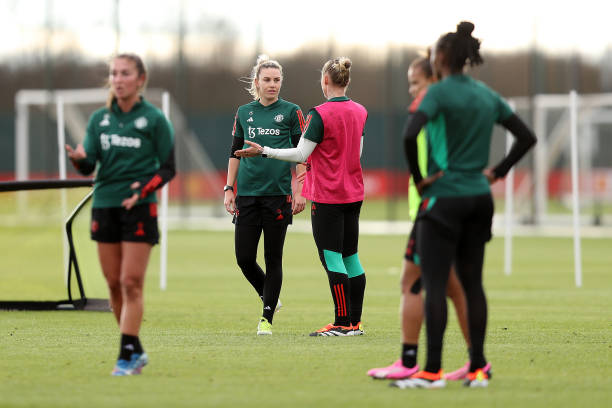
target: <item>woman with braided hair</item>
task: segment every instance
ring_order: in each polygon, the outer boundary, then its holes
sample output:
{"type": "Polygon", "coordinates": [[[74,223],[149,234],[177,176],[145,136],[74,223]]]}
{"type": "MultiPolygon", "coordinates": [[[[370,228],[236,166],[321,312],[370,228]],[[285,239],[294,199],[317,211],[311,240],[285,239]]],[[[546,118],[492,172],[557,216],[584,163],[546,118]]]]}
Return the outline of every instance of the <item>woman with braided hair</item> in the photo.
{"type": "Polygon", "coordinates": [[[487,319],[487,304],[482,282],[482,274],[485,244],[490,240],[493,208],[490,184],[504,177],[512,166],[519,161],[537,141],[533,134],[497,93],[464,73],[464,67],[482,64],[480,53],[480,41],[471,35],[475,25],[469,22],[460,22],[456,31],[440,37],[434,47],[431,59],[434,73],[442,79],[430,87],[407,127],[404,136],[404,146],[411,173],[422,199],[417,218],[417,252],[420,257],[423,283],[426,291],[425,308],[427,336],[427,362],[423,370],[416,373],[408,379],[396,381],[392,385],[401,388],[436,388],[445,386],[441,364],[443,340],[447,317],[446,291],[450,267],[453,262],[467,299],[469,336],[471,341],[469,372],[464,384],[471,387],[486,387],[492,373],[483,353],[487,319]],[[506,157],[493,168],[487,168],[493,127],[497,122],[512,133],[516,140],[506,157]],[[439,121],[446,131],[429,140],[430,152],[427,177],[423,178],[419,168],[416,139],[422,127],[430,121],[439,121]]]}

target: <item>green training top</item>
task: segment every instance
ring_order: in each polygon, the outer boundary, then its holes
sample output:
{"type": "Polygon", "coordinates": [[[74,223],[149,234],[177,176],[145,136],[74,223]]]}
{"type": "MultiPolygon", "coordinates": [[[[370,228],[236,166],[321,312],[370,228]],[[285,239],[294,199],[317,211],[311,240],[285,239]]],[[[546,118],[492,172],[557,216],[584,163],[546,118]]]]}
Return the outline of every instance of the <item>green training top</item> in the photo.
{"type": "MultiPolygon", "coordinates": [[[[304,118],[299,106],[279,98],[279,100],[268,106],[263,106],[258,100],[239,107],[234,122],[233,136],[258,143],[262,146],[268,146],[272,148],[293,148],[291,136],[300,135],[304,126],[304,118]]],[[[258,157],[242,158],[239,168],[237,183],[237,194],[243,196],[264,196],[291,195],[291,162],[279,161],[258,157]]],[[[245,143],[244,148],[250,147],[245,143]]]]}
{"type": "Polygon", "coordinates": [[[428,174],[434,174],[440,170],[444,170],[444,175],[424,191],[423,197],[450,196],[466,196],[490,193],[489,183],[482,172],[488,164],[491,137],[494,124],[499,123],[510,117],[513,113],[507,103],[495,92],[482,83],[462,74],[456,74],[447,77],[441,81],[430,86],[423,100],[417,110],[423,112],[436,127],[438,131],[428,136],[430,156],[429,154],[428,174]]]}
{"type": "MultiPolygon", "coordinates": [[[[102,108],[93,113],[89,120],[83,145],[87,156],[82,162],[86,162],[91,166],[98,163],[94,187],[93,208],[120,207],[123,200],[134,194],[129,185],[136,181],[140,181],[141,185],[152,177],[169,155],[173,146],[174,139],[172,126],[158,108],[141,98],[129,112],[122,112],[115,101],[110,108],[102,108]]],[[[143,199],[139,200],[137,204],[156,202],[156,194],[150,194],[143,199]]]]}

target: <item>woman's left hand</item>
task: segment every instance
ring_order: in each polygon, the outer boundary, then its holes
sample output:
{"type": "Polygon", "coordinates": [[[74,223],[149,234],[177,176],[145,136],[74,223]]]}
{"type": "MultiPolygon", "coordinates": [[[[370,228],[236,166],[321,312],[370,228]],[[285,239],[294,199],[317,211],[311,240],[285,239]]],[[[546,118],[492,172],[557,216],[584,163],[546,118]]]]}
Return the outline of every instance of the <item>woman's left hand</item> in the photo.
{"type": "Polygon", "coordinates": [[[304,210],[306,205],[306,200],[301,194],[297,193],[296,193],[293,198],[292,207],[292,211],[293,215],[294,215],[298,214],[304,210]]]}
{"type": "Polygon", "coordinates": [[[251,146],[245,149],[238,150],[234,153],[236,156],[243,157],[253,157],[261,155],[263,152],[263,147],[260,145],[256,143],[247,140],[244,142],[248,144],[251,146]]]}
{"type": "Polygon", "coordinates": [[[495,183],[498,179],[491,168],[486,168],[488,169],[483,170],[483,173],[486,177],[489,183],[490,184],[491,184],[495,183]]]}
{"type": "MultiPolygon", "coordinates": [[[[134,206],[137,202],[139,199],[139,194],[135,192],[132,196],[123,200],[121,205],[127,210],[129,210],[134,207],[134,206]]],[[[129,187],[133,190],[137,190],[140,186],[139,182],[135,182],[129,187]]]]}

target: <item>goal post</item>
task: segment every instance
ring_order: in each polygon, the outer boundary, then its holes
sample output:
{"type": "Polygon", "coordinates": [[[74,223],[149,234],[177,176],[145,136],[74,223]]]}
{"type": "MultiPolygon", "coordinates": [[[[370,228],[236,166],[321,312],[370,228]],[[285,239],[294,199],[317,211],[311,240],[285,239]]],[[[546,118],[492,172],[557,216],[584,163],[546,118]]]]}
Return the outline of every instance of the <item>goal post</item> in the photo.
{"type": "MultiPolygon", "coordinates": [[[[67,142],[66,133],[66,127],[71,129],[70,135],[84,135],[84,122],[77,119],[74,114],[69,118],[66,114],[69,107],[79,104],[104,104],[108,95],[106,90],[99,88],[90,89],[46,90],[20,90],[15,96],[16,112],[15,149],[15,173],[17,181],[25,181],[30,179],[29,134],[29,128],[30,106],[45,106],[51,104],[55,105],[55,112],[49,112],[55,115],[57,133],[58,165],[57,171],[60,180],[67,180],[67,168],[65,146],[67,142]]],[[[160,288],[165,291],[167,284],[167,226],[168,204],[168,187],[166,184],[161,191],[160,214],[160,288]]],[[[158,99],[161,104],[161,108],[168,120],[170,120],[170,95],[167,91],[154,89],[147,92],[154,95],[154,99],[158,99]]],[[[64,235],[61,236],[64,241],[64,265],[69,266],[70,249],[64,235]]],[[[62,214],[67,214],[65,191],[62,190],[61,198],[62,206],[62,214]]],[[[21,198],[20,206],[27,207],[27,202],[21,198]]],[[[72,141],[81,144],[82,139],[72,141]]]]}
{"type": "Polygon", "coordinates": [[[505,258],[504,267],[506,274],[510,274],[511,268],[512,246],[511,240],[516,229],[513,221],[520,205],[528,204],[533,229],[540,234],[551,235],[560,234],[572,237],[574,260],[574,279],[576,287],[582,287],[583,281],[581,239],[584,234],[594,234],[593,230],[597,228],[597,214],[593,218],[593,226],[589,226],[586,209],[591,208],[596,211],[599,201],[611,198],[610,190],[604,191],[608,174],[612,174],[609,168],[598,168],[594,166],[594,159],[600,152],[601,136],[605,134],[604,126],[612,126],[612,94],[590,94],[580,95],[574,90],[567,94],[537,95],[533,98],[512,98],[511,102],[517,109],[533,111],[533,128],[538,140],[534,150],[532,177],[523,177],[515,187],[510,175],[506,178],[505,198],[506,202],[505,223],[505,258]],[[556,214],[548,208],[552,198],[556,199],[557,207],[564,206],[570,210],[565,214],[556,214]],[[514,194],[521,194],[522,200],[517,200],[514,194]],[[604,180],[600,186],[596,180],[604,180]],[[525,198],[531,193],[530,200],[525,198]]]}

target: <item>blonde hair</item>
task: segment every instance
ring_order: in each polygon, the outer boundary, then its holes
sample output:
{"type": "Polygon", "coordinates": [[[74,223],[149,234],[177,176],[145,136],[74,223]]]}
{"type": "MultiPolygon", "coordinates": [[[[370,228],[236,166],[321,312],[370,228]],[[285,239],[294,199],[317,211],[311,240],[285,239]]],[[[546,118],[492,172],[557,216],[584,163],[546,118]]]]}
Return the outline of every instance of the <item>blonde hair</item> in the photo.
{"type": "Polygon", "coordinates": [[[347,86],[350,80],[350,68],[352,64],[351,60],[347,57],[341,57],[333,59],[326,62],[323,67],[321,73],[323,75],[328,74],[331,80],[334,84],[343,88],[347,86]]]}
{"type": "MultiPolygon", "coordinates": [[[[134,63],[138,73],[139,77],[143,75],[145,76],[145,81],[142,86],[140,90],[141,91],[145,89],[148,81],[147,69],[142,59],[137,54],[131,53],[123,53],[117,55],[113,57],[111,61],[118,59],[126,59],[134,63]]],[[[106,103],[106,108],[110,109],[114,100],[115,100],[115,96],[110,83],[110,79],[106,81],[109,88],[109,94],[106,103]]]]}
{"type": "Polygon", "coordinates": [[[267,55],[263,54],[258,56],[256,63],[253,67],[251,71],[251,76],[244,80],[251,85],[247,88],[245,88],[252,96],[255,101],[260,98],[259,92],[256,86],[255,81],[258,77],[262,69],[267,68],[274,68],[279,70],[281,75],[281,81],[283,77],[283,71],[282,67],[279,62],[275,60],[271,60],[267,55]]]}

